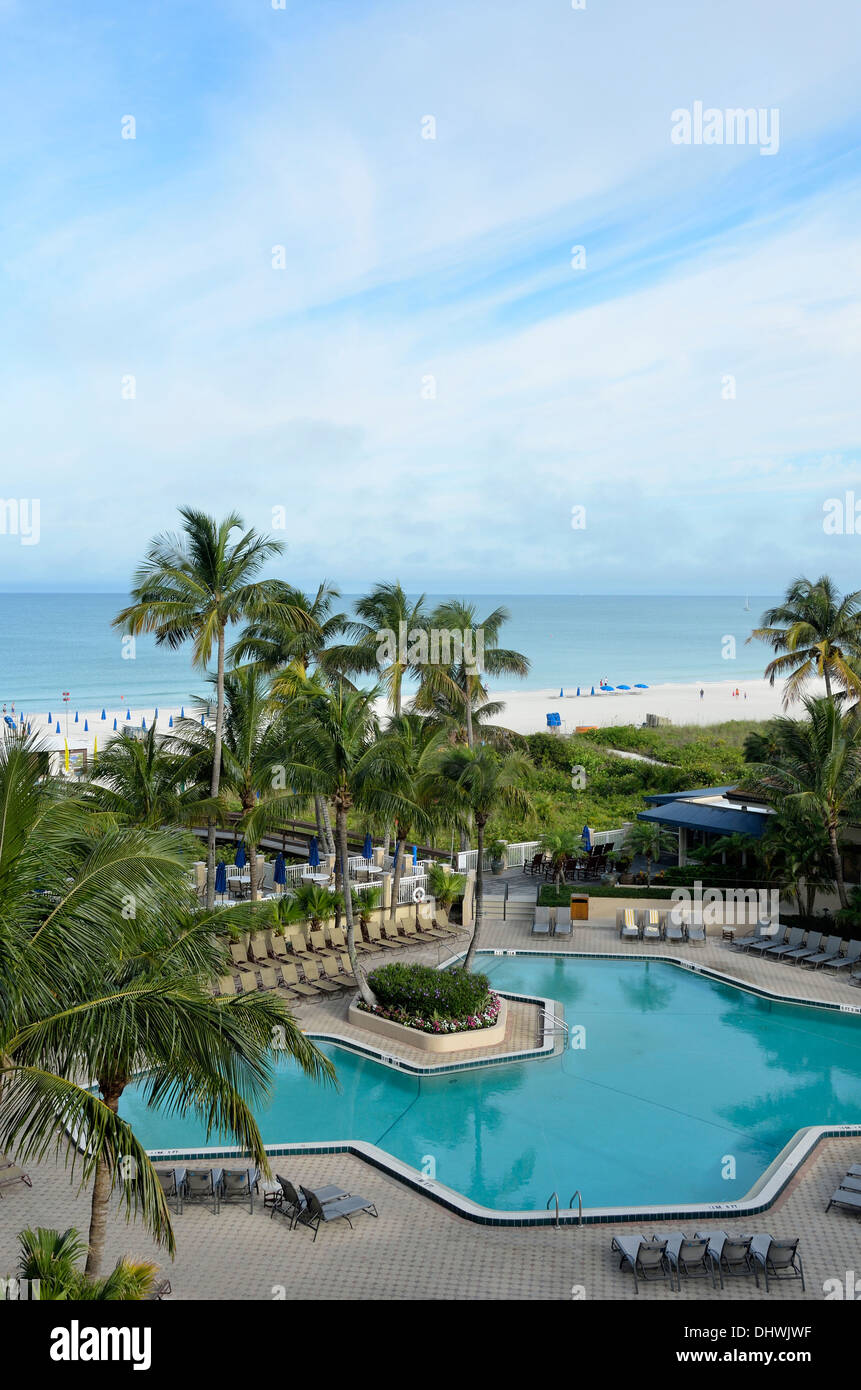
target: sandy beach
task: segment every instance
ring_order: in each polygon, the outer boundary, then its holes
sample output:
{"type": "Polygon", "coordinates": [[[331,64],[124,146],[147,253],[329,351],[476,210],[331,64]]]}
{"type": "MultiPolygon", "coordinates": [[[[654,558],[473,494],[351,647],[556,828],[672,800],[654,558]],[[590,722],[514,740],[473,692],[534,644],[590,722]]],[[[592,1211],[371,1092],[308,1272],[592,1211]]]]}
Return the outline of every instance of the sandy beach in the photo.
{"type": "MultiPolygon", "coordinates": [[[[765,720],[781,712],[781,685],[773,688],[762,679],[737,684],[730,682],[659,684],[645,690],[576,696],[567,692],[560,698],[559,689],[490,691],[490,699],[503,701],[506,709],[495,721],[523,734],[547,729],[547,713],[559,713],[562,733],[573,733],[579,726],[642,725],[648,713],[670,719],[673,724],[699,724],[706,726],[732,720],[765,720]]],[[[156,718],[155,706],[115,708],[104,706],[106,718],[102,720],[102,707],[68,711],[58,710],[22,711],[34,734],[49,736],[54,747],[68,737],[69,750],[103,748],[114,733],[114,719],[119,732],[124,727],[150,727],[156,718]]],[[[181,713],[178,706],[158,706],[158,730],[169,732],[171,717],[175,725],[181,713]]],[[[185,707],[186,715],[192,718],[194,711],[190,701],[185,707]]],[[[17,705],[14,716],[17,727],[20,722],[21,709],[17,705]]],[[[385,701],[378,706],[381,717],[386,715],[385,701]]],[[[11,718],[11,706],[5,712],[11,718]]]]}

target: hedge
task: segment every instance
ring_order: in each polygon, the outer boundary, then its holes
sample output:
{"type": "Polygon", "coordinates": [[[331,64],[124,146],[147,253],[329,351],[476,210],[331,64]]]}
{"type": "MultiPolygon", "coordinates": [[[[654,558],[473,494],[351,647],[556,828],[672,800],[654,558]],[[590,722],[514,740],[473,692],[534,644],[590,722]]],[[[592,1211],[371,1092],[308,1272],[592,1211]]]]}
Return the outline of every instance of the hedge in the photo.
{"type": "Polygon", "coordinates": [[[407,1014],[443,1019],[459,1019],[484,1012],[489,1004],[490,988],[486,975],[469,973],[461,969],[441,971],[426,965],[402,963],[393,963],[378,968],[369,974],[369,983],[380,1005],[386,1009],[404,1010],[407,1014]]]}

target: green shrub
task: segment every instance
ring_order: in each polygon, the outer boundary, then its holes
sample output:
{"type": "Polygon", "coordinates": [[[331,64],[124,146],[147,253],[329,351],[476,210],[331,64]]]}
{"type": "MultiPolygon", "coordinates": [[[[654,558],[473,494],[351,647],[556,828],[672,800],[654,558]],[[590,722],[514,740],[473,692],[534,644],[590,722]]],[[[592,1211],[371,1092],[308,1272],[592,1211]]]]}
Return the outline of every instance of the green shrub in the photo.
{"type": "Polygon", "coordinates": [[[488,1006],[490,990],[487,976],[468,973],[459,968],[443,972],[422,964],[393,963],[378,968],[369,974],[369,983],[381,1006],[388,1009],[403,1009],[406,1013],[439,1018],[461,1018],[481,1012],[488,1006]]]}
{"type": "Polygon", "coordinates": [[[541,887],[537,903],[542,906],[569,906],[571,891],[590,898],[628,898],[637,897],[667,900],[672,900],[673,889],[654,885],[650,888],[630,886],[591,885],[582,893],[576,888],[572,889],[570,885],[557,889],[551,884],[546,884],[541,887]]]}

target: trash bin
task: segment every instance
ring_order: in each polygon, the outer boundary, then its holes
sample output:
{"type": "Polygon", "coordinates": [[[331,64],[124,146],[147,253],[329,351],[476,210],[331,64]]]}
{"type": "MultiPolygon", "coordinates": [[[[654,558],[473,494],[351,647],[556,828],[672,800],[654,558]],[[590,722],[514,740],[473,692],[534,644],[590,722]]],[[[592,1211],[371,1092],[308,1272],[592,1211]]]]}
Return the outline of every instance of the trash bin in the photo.
{"type": "Polygon", "coordinates": [[[587,894],[576,894],[572,893],[570,900],[570,918],[572,921],[579,920],[588,920],[589,914],[589,898],[587,894]]]}

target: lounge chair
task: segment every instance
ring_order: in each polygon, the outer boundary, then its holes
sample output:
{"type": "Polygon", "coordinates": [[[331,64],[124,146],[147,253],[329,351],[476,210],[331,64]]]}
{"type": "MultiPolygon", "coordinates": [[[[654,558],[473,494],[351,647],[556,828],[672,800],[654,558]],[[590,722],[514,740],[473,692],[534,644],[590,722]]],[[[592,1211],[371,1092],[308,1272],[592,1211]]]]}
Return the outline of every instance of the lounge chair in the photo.
{"type": "Polygon", "coordinates": [[[687,942],[705,942],[706,936],[704,925],[701,918],[690,918],[685,925],[685,931],[687,942]]]}
{"type": "Polygon", "coordinates": [[[314,986],[300,981],[295,964],[284,962],[281,966],[282,979],[287,988],[302,997],[309,998],[318,997],[320,991],[314,986]]]}
{"type": "Polygon", "coordinates": [[[716,1287],[715,1268],[714,1262],[709,1255],[708,1242],[705,1238],[689,1238],[683,1233],[655,1233],[651,1240],[666,1243],[666,1252],[671,1271],[675,1271],[678,1287],[681,1292],[681,1273],[687,1277],[710,1277],[714,1288],[716,1287]]]}
{"type": "Polygon", "coordinates": [[[829,1211],[832,1205],[844,1206],[857,1212],[861,1213],[861,1191],[841,1185],[829,1201],[825,1211],[829,1211]]]}
{"type": "Polygon", "coordinates": [[[773,945],[770,949],[766,949],[762,954],[769,958],[780,959],[794,951],[801,948],[801,944],[804,937],[804,928],[792,928],[786,941],[773,945]]]}
{"type": "Polygon", "coordinates": [[[380,949],[388,952],[400,949],[394,943],[384,939],[381,934],[379,926],[373,922],[369,922],[365,929],[367,933],[369,943],[373,949],[380,949]]]}
{"type": "Polygon", "coordinates": [[[182,1185],[183,1200],[187,1204],[198,1202],[212,1202],[213,1214],[218,1214],[220,1209],[221,1169],[186,1169],[182,1185]]]}
{"type": "Polygon", "coordinates": [[[639,927],[642,940],[659,940],[663,939],[666,918],[666,914],[654,909],[642,909],[639,914],[639,927]]]}
{"type": "Polygon", "coordinates": [[[850,968],[857,963],[861,957],[861,938],[848,941],[846,953],[839,958],[824,962],[826,968],[838,970],[843,969],[850,968]]]}
{"type": "Polygon", "coordinates": [[[850,1172],[840,1180],[840,1187],[855,1192],[861,1192],[861,1176],[854,1175],[850,1172]]]}
{"type": "Polygon", "coordinates": [[[639,1293],[638,1276],[646,1283],[652,1278],[669,1278],[672,1290],[673,1284],[672,1270],[667,1253],[667,1241],[661,1238],[645,1241],[636,1236],[617,1236],[612,1239],[611,1250],[621,1255],[619,1268],[629,1267],[634,1275],[635,1293],[639,1293]]]}
{"type": "Polygon", "coordinates": [[[800,1279],[805,1292],[805,1287],[802,1263],[798,1250],[799,1240],[777,1240],[767,1235],[755,1235],[751,1240],[750,1252],[754,1260],[764,1270],[766,1293],[769,1289],[769,1278],[777,1280],[800,1279]]]}
{"type": "Polygon", "coordinates": [[[300,932],[292,932],[289,936],[290,946],[294,955],[302,959],[310,957],[312,953],[305,939],[304,935],[300,932]]]}
{"type": "Polygon", "coordinates": [[[376,1218],[378,1214],[375,1204],[359,1196],[350,1196],[327,1201],[322,1200],[320,1192],[302,1186],[300,1190],[306,1201],[306,1206],[301,1222],[313,1229],[315,1243],[319,1230],[320,1224],[345,1218],[352,1229],[351,1216],[359,1212],[364,1212],[376,1218]]]}
{"type": "Polygon", "coordinates": [[[637,920],[636,909],[628,908],[617,912],[616,923],[620,939],[640,939],[640,930],[637,920]]]}
{"type": "Polygon", "coordinates": [[[350,988],[356,988],[358,983],[352,971],[352,964],[347,950],[340,953],[339,958],[344,980],[350,988]]]}
{"type": "Polygon", "coordinates": [[[339,989],[349,989],[355,987],[356,982],[351,975],[348,981],[341,972],[340,963],[337,957],[327,955],[320,958],[320,968],[327,981],[339,989]]]}
{"type": "Polygon", "coordinates": [[[254,1194],[258,1187],[259,1169],[255,1168],[249,1168],[242,1170],[223,1170],[221,1179],[220,1202],[223,1204],[248,1202],[250,1214],[254,1212],[254,1194]]]}
{"type": "Polygon", "coordinates": [[[761,940],[752,942],[748,949],[762,954],[763,952],[772,950],[776,946],[780,946],[786,944],[789,930],[784,924],[777,923],[774,931],[770,937],[764,936],[761,940]]]}
{"type": "Polygon", "coordinates": [[[24,1183],[27,1187],[32,1187],[32,1180],[28,1174],[4,1155],[0,1154],[0,1197],[2,1197],[2,1188],[20,1182],[24,1183]]]}
{"type": "Polygon", "coordinates": [[[177,1216],[183,1213],[183,1185],[186,1171],[182,1168],[174,1168],[167,1170],[156,1169],[156,1174],[165,1197],[168,1202],[174,1201],[177,1216]]]}
{"type": "Polygon", "coordinates": [[[214,991],[216,995],[224,995],[231,996],[237,994],[237,985],[236,980],[233,974],[218,977],[214,991]]]}
{"type": "Polygon", "coordinates": [[[327,944],[325,931],[321,930],[312,930],[309,935],[309,943],[313,951],[319,956],[327,954],[332,954],[332,948],[327,944]]]}
{"type": "Polygon", "coordinates": [[[571,937],[573,934],[573,924],[570,915],[570,911],[566,908],[560,906],[557,910],[556,922],[553,933],[554,937],[571,937]]]}
{"type": "MultiPolygon", "coordinates": [[[[277,1195],[270,1214],[270,1219],[276,1212],[287,1217],[289,1228],[294,1227],[307,1209],[307,1201],[302,1191],[298,1191],[290,1181],[277,1174],[276,1179],[282,1191],[277,1195]]],[[[318,1198],[324,1205],[331,1201],[348,1199],[352,1194],[341,1188],[333,1185],[329,1185],[314,1189],[318,1198]]]]}
{"type": "Polygon", "coordinates": [[[697,1239],[707,1239],[709,1254],[717,1267],[720,1278],[720,1288],[724,1288],[724,1276],[731,1277],[748,1275],[753,1273],[757,1287],[759,1283],[756,1264],[751,1253],[752,1236],[740,1236],[730,1235],[723,1231],[711,1232],[696,1231],[697,1239]]]}
{"type": "Polygon", "coordinates": [[[239,943],[233,942],[229,946],[230,955],[235,965],[240,966],[247,966],[248,962],[247,949],[239,943]]]}
{"type": "Polygon", "coordinates": [[[550,935],[550,907],[536,906],[532,928],[532,934],[537,935],[550,935]]]}
{"type": "Polygon", "coordinates": [[[800,961],[803,966],[811,966],[815,969],[839,957],[842,944],[842,937],[835,935],[828,937],[824,947],[816,954],[800,961]]]}
{"type": "Polygon", "coordinates": [[[665,923],[664,932],[664,939],[667,941],[684,942],[685,938],[683,922],[673,912],[669,912],[665,923]]]}
{"type": "Polygon", "coordinates": [[[767,919],[761,919],[757,922],[754,934],[734,940],[730,943],[733,949],[742,950],[748,950],[752,945],[762,942],[767,936],[773,944],[774,938],[774,932],[771,922],[767,919]]]}
{"type": "Polygon", "coordinates": [[[320,967],[317,961],[307,959],[302,963],[306,982],[326,994],[335,994],[339,992],[339,987],[327,979],[322,978],[320,974],[320,967]]]}
{"type": "Polygon", "coordinates": [[[250,939],[250,948],[255,960],[260,964],[267,963],[269,956],[269,949],[265,934],[263,931],[252,932],[250,939]]]}
{"type": "Polygon", "coordinates": [[[808,933],[805,945],[783,955],[783,960],[790,960],[797,964],[803,959],[818,953],[823,937],[823,932],[814,931],[808,933]]]}

